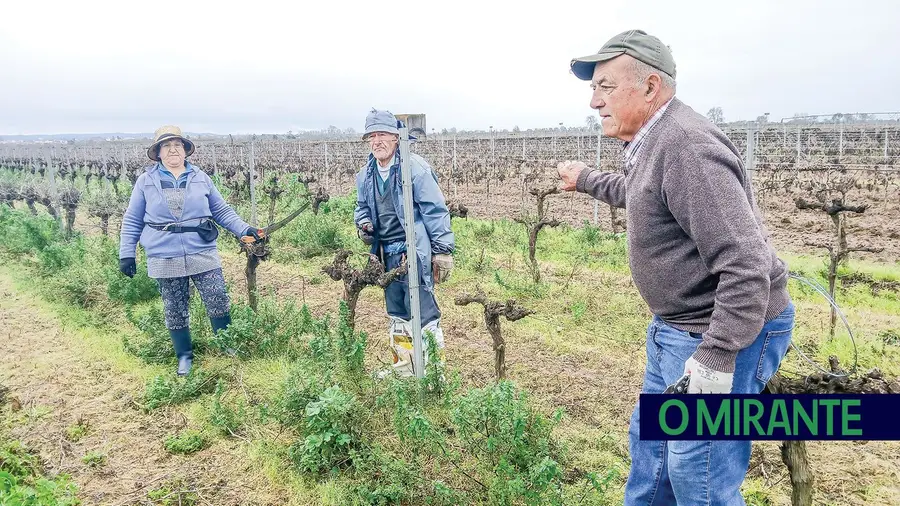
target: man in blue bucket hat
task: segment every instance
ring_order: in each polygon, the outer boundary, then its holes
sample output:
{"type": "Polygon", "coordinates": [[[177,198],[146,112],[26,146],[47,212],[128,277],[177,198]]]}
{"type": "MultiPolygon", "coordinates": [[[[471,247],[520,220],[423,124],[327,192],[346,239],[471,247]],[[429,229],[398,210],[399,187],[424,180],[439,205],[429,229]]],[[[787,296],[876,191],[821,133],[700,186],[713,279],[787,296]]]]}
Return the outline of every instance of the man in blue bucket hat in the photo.
{"type": "MultiPolygon", "coordinates": [[[[399,129],[401,124],[390,111],[372,109],[366,119],[363,140],[368,141],[371,150],[366,163],[357,174],[357,204],[354,215],[359,237],[390,271],[404,263],[408,250],[400,168],[399,129]]],[[[418,256],[420,286],[419,295],[423,339],[428,331],[433,334],[439,350],[444,348],[444,339],[440,323],[441,312],[433,291],[434,285],[448,279],[453,266],[452,254],[455,246],[449,211],[435,173],[429,163],[419,155],[411,153],[410,159],[403,162],[411,172],[414,207],[415,252],[418,256]]],[[[385,288],[385,303],[390,322],[390,347],[394,356],[392,368],[402,377],[414,376],[412,349],[412,334],[408,278],[405,274],[385,288]]],[[[426,352],[425,364],[429,358],[426,352]]]]}

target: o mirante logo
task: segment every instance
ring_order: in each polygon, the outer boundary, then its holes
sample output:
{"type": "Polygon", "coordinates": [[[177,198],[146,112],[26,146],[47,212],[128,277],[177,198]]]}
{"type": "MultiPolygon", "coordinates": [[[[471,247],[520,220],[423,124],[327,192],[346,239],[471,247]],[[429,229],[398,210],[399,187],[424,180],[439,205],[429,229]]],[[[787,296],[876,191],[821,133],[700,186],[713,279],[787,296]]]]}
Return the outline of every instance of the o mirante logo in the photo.
{"type": "Polygon", "coordinates": [[[642,440],[700,440],[721,439],[744,440],[828,440],[900,440],[900,424],[891,423],[887,416],[900,402],[900,395],[878,394],[774,394],[688,395],[640,394],[640,432],[642,440]]]}

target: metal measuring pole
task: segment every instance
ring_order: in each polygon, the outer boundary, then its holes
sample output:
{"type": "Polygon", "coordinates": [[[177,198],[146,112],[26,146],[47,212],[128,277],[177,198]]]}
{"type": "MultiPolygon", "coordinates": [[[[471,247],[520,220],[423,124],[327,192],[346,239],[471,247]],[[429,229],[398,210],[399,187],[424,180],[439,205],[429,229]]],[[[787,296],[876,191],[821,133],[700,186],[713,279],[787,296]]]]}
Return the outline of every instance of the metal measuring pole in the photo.
{"type": "Polygon", "coordinates": [[[410,161],[410,147],[409,132],[407,126],[401,126],[400,131],[400,168],[402,179],[402,184],[404,208],[404,217],[406,225],[406,235],[407,251],[406,258],[408,269],[408,287],[410,299],[410,307],[413,338],[413,361],[414,371],[417,378],[424,378],[424,358],[421,327],[421,321],[419,295],[420,282],[418,270],[418,259],[416,249],[414,213],[414,206],[412,194],[412,181],[410,161]]]}

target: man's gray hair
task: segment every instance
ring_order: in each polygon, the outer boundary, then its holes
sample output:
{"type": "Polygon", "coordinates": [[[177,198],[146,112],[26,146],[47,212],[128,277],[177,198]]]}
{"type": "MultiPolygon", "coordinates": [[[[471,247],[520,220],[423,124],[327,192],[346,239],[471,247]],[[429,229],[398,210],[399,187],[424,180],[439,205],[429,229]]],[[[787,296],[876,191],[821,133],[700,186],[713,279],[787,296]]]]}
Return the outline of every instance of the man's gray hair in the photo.
{"type": "Polygon", "coordinates": [[[653,67],[635,58],[632,58],[631,67],[632,72],[637,84],[643,84],[650,75],[655,73],[660,76],[664,87],[671,88],[674,92],[676,88],[676,82],[674,78],[668,74],[653,67]]]}

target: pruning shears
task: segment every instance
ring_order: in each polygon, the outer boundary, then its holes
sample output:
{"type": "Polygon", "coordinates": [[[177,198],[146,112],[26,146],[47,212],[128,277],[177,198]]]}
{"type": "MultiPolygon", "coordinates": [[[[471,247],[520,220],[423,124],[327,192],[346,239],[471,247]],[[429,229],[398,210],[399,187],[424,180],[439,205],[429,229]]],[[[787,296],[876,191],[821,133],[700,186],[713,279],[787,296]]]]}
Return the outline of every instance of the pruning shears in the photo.
{"type": "MultiPolygon", "coordinates": [[[[273,233],[283,227],[296,217],[310,205],[310,202],[306,202],[288,216],[277,222],[269,225],[263,228],[257,228],[256,231],[260,237],[260,241],[267,239],[270,234],[273,233]]],[[[258,241],[252,236],[242,236],[239,240],[243,243],[248,245],[258,241]]]]}
{"type": "Polygon", "coordinates": [[[682,376],[677,382],[667,387],[663,394],[687,394],[688,386],[690,382],[690,372],[682,376]]]}

